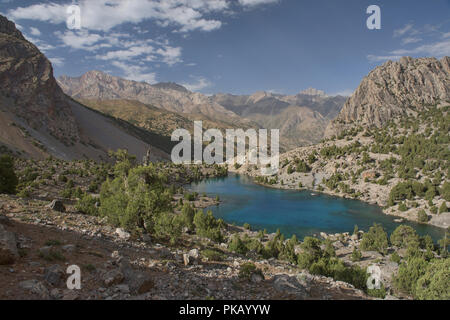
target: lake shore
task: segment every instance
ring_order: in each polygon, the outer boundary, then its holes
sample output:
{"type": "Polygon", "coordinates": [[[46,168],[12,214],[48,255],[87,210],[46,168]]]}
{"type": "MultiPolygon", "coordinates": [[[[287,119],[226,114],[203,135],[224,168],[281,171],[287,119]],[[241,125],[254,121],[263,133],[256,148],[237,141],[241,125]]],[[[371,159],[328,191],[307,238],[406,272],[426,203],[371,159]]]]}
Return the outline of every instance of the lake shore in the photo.
{"type": "MultiPolygon", "coordinates": [[[[362,196],[358,198],[351,197],[344,193],[327,189],[319,190],[315,187],[314,182],[330,176],[327,172],[305,173],[301,174],[295,173],[289,176],[283,172],[278,178],[277,183],[271,184],[260,183],[255,180],[256,175],[254,170],[249,172],[243,168],[235,169],[234,166],[229,166],[228,170],[232,173],[241,175],[245,175],[253,179],[254,183],[261,186],[275,189],[299,191],[308,191],[312,193],[324,194],[346,199],[355,199],[373,205],[378,205],[384,214],[397,217],[400,219],[420,223],[417,218],[419,209],[426,205],[425,201],[420,201],[418,208],[411,208],[404,212],[396,210],[392,207],[387,207],[389,191],[390,187],[377,185],[364,182],[349,186],[357,191],[364,191],[362,196]],[[298,182],[303,183],[300,189],[298,182]]],[[[428,224],[439,228],[446,229],[450,227],[450,212],[435,215],[431,215],[431,219],[429,220],[428,224]]]]}

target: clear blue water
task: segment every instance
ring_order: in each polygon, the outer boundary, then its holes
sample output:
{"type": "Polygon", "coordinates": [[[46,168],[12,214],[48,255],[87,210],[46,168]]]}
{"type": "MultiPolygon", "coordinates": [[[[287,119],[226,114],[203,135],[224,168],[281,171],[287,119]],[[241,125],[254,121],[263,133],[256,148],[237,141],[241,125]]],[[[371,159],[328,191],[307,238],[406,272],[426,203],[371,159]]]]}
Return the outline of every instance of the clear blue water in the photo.
{"type": "MultiPolygon", "coordinates": [[[[280,229],[285,236],[290,237],[295,233],[300,240],[309,235],[317,235],[321,232],[332,233],[353,232],[354,226],[358,225],[359,229],[366,231],[375,223],[381,224],[389,234],[401,223],[394,222],[395,217],[383,214],[380,207],[355,200],[346,199],[320,194],[313,196],[311,191],[298,191],[271,189],[256,184],[247,176],[231,175],[225,178],[210,179],[188,186],[189,190],[214,197],[219,194],[221,205],[210,207],[215,217],[221,218],[228,223],[242,226],[245,223],[249,223],[254,231],[266,229],[270,233],[280,229]]],[[[444,237],[444,230],[436,227],[409,222],[402,222],[415,228],[420,235],[429,234],[435,241],[444,237]]]]}

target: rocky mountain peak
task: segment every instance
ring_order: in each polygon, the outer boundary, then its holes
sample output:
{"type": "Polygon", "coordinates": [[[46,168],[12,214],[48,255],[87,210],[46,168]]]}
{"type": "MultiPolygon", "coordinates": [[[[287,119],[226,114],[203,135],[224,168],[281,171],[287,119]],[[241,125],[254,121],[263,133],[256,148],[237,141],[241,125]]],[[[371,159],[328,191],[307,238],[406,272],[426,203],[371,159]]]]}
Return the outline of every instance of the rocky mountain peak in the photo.
{"type": "Polygon", "coordinates": [[[450,57],[445,57],[440,60],[433,58],[419,58],[403,57],[398,61],[389,61],[371,71],[362,81],[355,93],[347,100],[337,119],[330,124],[326,131],[326,136],[330,137],[350,126],[359,125],[380,127],[396,117],[410,114],[429,105],[434,105],[450,101],[450,57]]]}
{"type": "Polygon", "coordinates": [[[53,136],[67,144],[72,143],[79,140],[79,133],[67,98],[57,84],[53,74],[53,68],[48,59],[39,51],[37,47],[25,39],[12,22],[0,15],[0,96],[12,101],[1,106],[9,112],[26,120],[32,128],[45,130],[53,136]]]}
{"type": "Polygon", "coordinates": [[[12,36],[13,36],[22,40],[25,40],[21,32],[18,30],[13,22],[8,20],[6,17],[0,15],[0,33],[5,34],[12,36]]]}
{"type": "Polygon", "coordinates": [[[173,90],[188,93],[189,91],[183,86],[173,82],[162,82],[152,85],[152,86],[159,89],[168,90],[173,90]]]}
{"type": "Polygon", "coordinates": [[[313,88],[309,88],[307,89],[302,91],[298,94],[303,95],[314,96],[327,97],[326,93],[324,91],[313,88]]]}

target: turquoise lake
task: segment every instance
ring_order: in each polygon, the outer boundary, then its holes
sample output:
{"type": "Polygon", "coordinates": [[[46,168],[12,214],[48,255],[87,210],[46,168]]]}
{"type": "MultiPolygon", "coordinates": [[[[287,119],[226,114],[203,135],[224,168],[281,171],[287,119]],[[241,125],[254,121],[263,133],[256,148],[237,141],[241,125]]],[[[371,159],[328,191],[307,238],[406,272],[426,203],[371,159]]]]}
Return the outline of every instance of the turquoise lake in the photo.
{"type": "Polygon", "coordinates": [[[355,200],[346,199],[322,194],[312,195],[311,191],[280,190],[268,188],[255,184],[250,177],[231,174],[225,178],[215,178],[192,184],[187,188],[192,192],[205,193],[211,197],[220,196],[221,205],[208,208],[213,211],[215,217],[221,218],[228,223],[242,226],[245,223],[249,223],[254,231],[266,229],[270,234],[278,229],[286,236],[291,237],[295,233],[300,240],[309,235],[317,235],[321,232],[332,233],[353,232],[354,226],[358,225],[359,229],[366,231],[375,223],[381,224],[389,234],[400,224],[406,224],[414,227],[420,235],[429,234],[435,241],[444,237],[444,230],[436,227],[409,222],[398,223],[394,221],[395,217],[383,214],[380,207],[355,200]]]}

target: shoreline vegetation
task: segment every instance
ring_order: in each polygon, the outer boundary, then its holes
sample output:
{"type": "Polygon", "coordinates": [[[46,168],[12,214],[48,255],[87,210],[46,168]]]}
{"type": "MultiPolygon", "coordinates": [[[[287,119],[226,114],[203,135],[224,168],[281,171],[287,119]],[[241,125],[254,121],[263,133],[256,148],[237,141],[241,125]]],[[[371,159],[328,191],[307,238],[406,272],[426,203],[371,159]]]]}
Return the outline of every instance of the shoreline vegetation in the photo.
{"type": "Polygon", "coordinates": [[[450,120],[449,105],[443,106],[430,106],[424,110],[400,120],[392,121],[382,128],[370,128],[356,127],[324,141],[320,144],[296,149],[288,152],[280,156],[280,169],[277,175],[270,177],[260,177],[258,166],[248,165],[229,166],[229,171],[250,176],[260,185],[279,189],[300,190],[308,190],[346,198],[355,199],[380,206],[385,214],[396,216],[400,218],[421,223],[427,223],[445,229],[450,226],[450,188],[448,160],[450,156],[449,143],[450,120]]]}
{"type": "MultiPolygon", "coordinates": [[[[159,163],[140,166],[124,149],[110,154],[115,161],[114,165],[89,161],[67,162],[50,158],[44,161],[24,160],[16,159],[13,172],[10,171],[10,189],[2,192],[17,193],[19,197],[5,198],[10,204],[1,207],[9,216],[25,223],[47,224],[61,226],[61,214],[47,222],[49,212],[74,212],[76,220],[91,217],[99,223],[115,228],[119,236],[130,240],[147,239],[177,252],[201,248],[201,255],[208,260],[234,259],[232,264],[239,267],[238,281],[249,281],[253,287],[268,280],[274,286],[280,285],[276,275],[269,271],[273,264],[283,266],[281,270],[294,272],[295,278],[288,281],[300,281],[298,276],[302,275],[303,287],[296,294],[311,285],[303,282],[318,281],[324,276],[330,279],[332,286],[349,288],[362,298],[381,298],[397,296],[401,298],[430,299],[448,299],[448,236],[435,245],[429,236],[420,237],[410,226],[400,226],[388,237],[381,225],[374,225],[366,232],[359,231],[356,225],[353,234],[348,233],[331,235],[321,234],[319,238],[306,237],[301,241],[294,236],[287,240],[282,233],[268,234],[263,230],[251,232],[251,226],[247,224],[242,227],[232,226],[204,211],[201,207],[219,203],[220,199],[188,192],[182,188],[184,184],[212,177],[227,176],[227,167],[198,165],[188,166],[159,163]],[[382,287],[372,290],[367,288],[367,267],[371,265],[378,265],[382,271],[382,287]],[[57,199],[44,209],[44,203],[40,199],[31,212],[26,214],[8,208],[25,206],[35,198],[44,199],[57,199]]],[[[180,253],[182,258],[174,268],[190,265],[190,255],[180,253]]],[[[13,161],[4,156],[2,162],[7,170],[11,170],[13,161]]],[[[288,290],[285,286],[281,291],[288,290]]]]}

